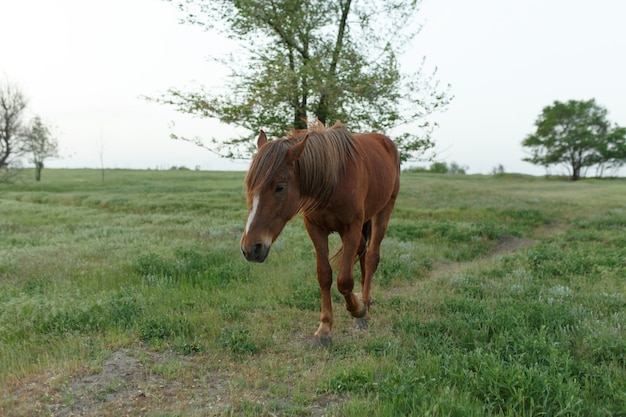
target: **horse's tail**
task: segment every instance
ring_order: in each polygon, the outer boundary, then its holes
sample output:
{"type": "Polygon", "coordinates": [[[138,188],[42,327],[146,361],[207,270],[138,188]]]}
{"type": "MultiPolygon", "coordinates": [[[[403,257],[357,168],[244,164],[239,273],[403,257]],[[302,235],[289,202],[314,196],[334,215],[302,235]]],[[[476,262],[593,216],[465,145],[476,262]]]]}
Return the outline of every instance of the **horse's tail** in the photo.
{"type": "MultiPolygon", "coordinates": [[[[363,224],[361,241],[359,247],[356,258],[354,259],[354,263],[363,256],[367,250],[370,240],[372,231],[372,223],[370,219],[363,224]]],[[[341,265],[343,257],[343,245],[340,245],[334,254],[330,258],[330,263],[333,270],[338,270],[341,265]]]]}

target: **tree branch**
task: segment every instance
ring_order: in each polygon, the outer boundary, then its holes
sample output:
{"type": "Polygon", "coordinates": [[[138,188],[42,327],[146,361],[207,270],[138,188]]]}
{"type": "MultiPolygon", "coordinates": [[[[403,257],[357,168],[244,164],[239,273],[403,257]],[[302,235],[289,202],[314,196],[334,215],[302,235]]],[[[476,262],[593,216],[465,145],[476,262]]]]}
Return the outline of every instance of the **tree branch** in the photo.
{"type": "Polygon", "coordinates": [[[329,67],[329,72],[324,86],[321,93],[316,113],[317,118],[324,124],[326,124],[326,120],[329,115],[329,92],[332,88],[332,85],[335,81],[337,69],[343,46],[345,31],[351,4],[351,0],[346,0],[342,5],[342,12],[338,29],[335,43],[329,67]]]}

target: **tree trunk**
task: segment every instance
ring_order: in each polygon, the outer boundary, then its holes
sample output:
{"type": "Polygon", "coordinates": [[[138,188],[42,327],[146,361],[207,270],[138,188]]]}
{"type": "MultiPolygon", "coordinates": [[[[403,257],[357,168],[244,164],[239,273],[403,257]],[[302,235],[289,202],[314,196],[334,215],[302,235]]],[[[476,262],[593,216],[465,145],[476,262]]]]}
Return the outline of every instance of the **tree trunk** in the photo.
{"type": "MultiPolygon", "coordinates": [[[[293,92],[292,100],[291,100],[293,111],[293,128],[298,130],[307,128],[305,120],[307,115],[306,113],[308,98],[307,82],[306,77],[302,75],[300,78],[295,76],[292,84],[293,92]],[[300,95],[297,93],[301,91],[300,95]]],[[[294,53],[294,48],[289,47],[289,68],[293,74],[297,74],[294,53]]],[[[302,58],[305,62],[308,51],[304,49],[305,54],[302,54],[302,58]]],[[[306,44],[303,48],[307,48],[306,44]]]]}
{"type": "Polygon", "coordinates": [[[41,172],[43,168],[43,162],[39,161],[38,160],[35,164],[35,178],[38,183],[41,179],[41,172]]]}
{"type": "Polygon", "coordinates": [[[316,114],[316,118],[324,125],[326,125],[326,120],[328,116],[328,106],[326,100],[327,102],[327,94],[323,93],[320,98],[317,109],[316,114]]]}
{"type": "Polygon", "coordinates": [[[572,163],[572,174],[571,179],[572,181],[576,181],[580,179],[581,165],[581,164],[576,163],[572,163]]]}
{"type": "Polygon", "coordinates": [[[4,167],[8,166],[8,160],[11,154],[11,144],[9,138],[11,134],[6,127],[2,140],[2,145],[0,148],[2,151],[0,154],[0,167],[4,167]]]}
{"type": "Polygon", "coordinates": [[[302,90],[301,97],[296,97],[296,102],[294,108],[294,129],[298,130],[307,128],[307,122],[306,124],[307,114],[307,109],[308,93],[306,87],[306,80],[303,76],[302,83],[302,90]]]}

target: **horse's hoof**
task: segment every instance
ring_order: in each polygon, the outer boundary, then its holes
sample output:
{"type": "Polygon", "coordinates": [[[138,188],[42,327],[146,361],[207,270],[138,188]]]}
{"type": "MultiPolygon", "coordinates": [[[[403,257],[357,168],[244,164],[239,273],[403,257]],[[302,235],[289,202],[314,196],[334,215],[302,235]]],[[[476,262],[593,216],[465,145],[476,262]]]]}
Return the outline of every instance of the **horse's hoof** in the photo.
{"type": "Polygon", "coordinates": [[[314,336],[313,341],[313,346],[316,347],[323,348],[329,348],[332,342],[331,336],[314,336]]]}
{"type": "Polygon", "coordinates": [[[362,316],[364,317],[356,318],[354,320],[354,324],[356,329],[359,330],[364,331],[368,329],[369,322],[369,318],[366,316],[362,316]]]}
{"type": "Polygon", "coordinates": [[[351,313],[353,317],[358,319],[366,317],[367,313],[368,313],[368,309],[367,305],[363,302],[361,293],[357,293],[355,294],[359,302],[361,308],[359,312],[355,313],[351,313]]]}

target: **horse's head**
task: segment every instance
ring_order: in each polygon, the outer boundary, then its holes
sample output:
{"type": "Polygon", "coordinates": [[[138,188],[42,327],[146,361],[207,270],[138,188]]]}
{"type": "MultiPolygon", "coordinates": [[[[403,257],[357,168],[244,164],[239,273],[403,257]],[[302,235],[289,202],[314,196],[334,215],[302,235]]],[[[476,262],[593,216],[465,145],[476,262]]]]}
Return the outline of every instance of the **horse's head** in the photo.
{"type": "Polygon", "coordinates": [[[285,225],[299,210],[300,196],[299,185],[295,173],[295,163],[301,155],[306,145],[307,137],[291,146],[285,140],[268,142],[265,132],[261,131],[258,140],[258,152],[254,157],[246,178],[247,198],[249,209],[248,217],[245,229],[241,239],[241,252],[249,262],[262,262],[266,259],[271,246],[283,229],[285,225]]]}

